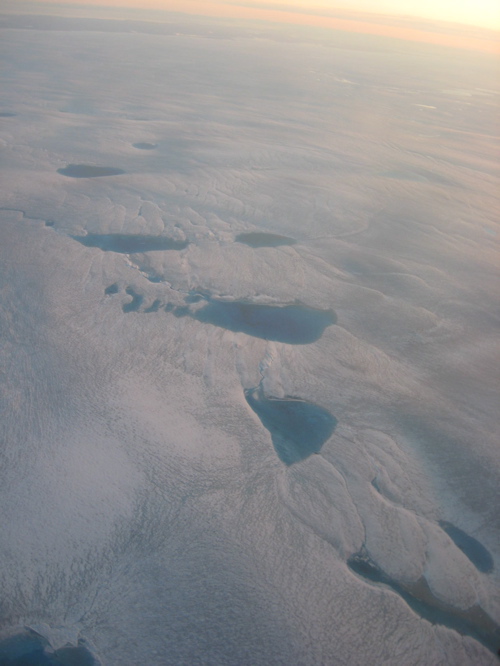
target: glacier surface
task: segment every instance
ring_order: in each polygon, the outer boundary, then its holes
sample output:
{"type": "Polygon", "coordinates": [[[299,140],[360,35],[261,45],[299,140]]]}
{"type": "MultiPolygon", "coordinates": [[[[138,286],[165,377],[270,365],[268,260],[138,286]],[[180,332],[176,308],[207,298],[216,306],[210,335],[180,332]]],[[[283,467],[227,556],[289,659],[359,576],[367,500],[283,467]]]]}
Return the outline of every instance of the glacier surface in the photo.
{"type": "Polygon", "coordinates": [[[48,659],[74,659],[110,665],[400,664],[495,664],[500,641],[500,453],[498,446],[499,231],[498,89],[492,55],[331,32],[165,16],[164,22],[2,15],[0,48],[4,57],[0,119],[2,203],[0,211],[1,431],[0,652],[23,641],[48,659]]]}

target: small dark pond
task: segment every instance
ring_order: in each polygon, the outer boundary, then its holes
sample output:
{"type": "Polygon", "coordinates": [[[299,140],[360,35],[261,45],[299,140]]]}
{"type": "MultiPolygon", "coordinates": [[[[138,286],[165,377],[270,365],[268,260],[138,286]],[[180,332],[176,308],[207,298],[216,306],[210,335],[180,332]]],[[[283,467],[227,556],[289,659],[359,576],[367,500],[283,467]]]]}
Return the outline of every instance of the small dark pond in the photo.
{"type": "Polygon", "coordinates": [[[152,150],[156,148],[157,148],[158,144],[149,143],[143,142],[138,142],[140,143],[136,143],[132,144],[134,148],[140,149],[143,150],[152,150]]]}
{"type": "Polygon", "coordinates": [[[153,313],[158,312],[162,304],[162,303],[160,299],[155,299],[151,305],[148,308],[144,309],[144,313],[153,313]]]}
{"type": "Polygon", "coordinates": [[[288,465],[299,462],[320,451],[324,443],[329,439],[337,424],[337,419],[325,409],[315,404],[296,398],[286,398],[282,399],[266,397],[261,387],[245,390],[245,396],[249,405],[259,417],[265,428],[270,432],[275,450],[281,461],[288,465]]]}
{"type": "Polygon", "coordinates": [[[90,233],[85,236],[70,236],[75,240],[88,247],[97,247],[104,251],[110,251],[127,254],[138,253],[153,251],[178,250],[185,249],[188,245],[188,241],[181,241],[162,236],[131,235],[125,234],[98,234],[90,233]]]}
{"type": "Polygon", "coordinates": [[[118,293],[119,289],[118,285],[119,284],[115,283],[113,284],[112,284],[105,289],[105,295],[112,295],[118,293]]]}
{"type": "Polygon", "coordinates": [[[267,247],[276,247],[286,245],[292,245],[297,242],[295,239],[288,237],[270,233],[258,232],[251,232],[245,233],[238,234],[235,238],[236,242],[242,243],[254,248],[267,247]]]}
{"type": "Polygon", "coordinates": [[[126,173],[124,170],[114,167],[104,167],[81,164],[70,164],[65,167],[57,170],[58,173],[65,176],[75,178],[89,178],[109,176],[120,175],[126,173]]]}
{"type": "Polygon", "coordinates": [[[127,313],[132,312],[137,312],[141,306],[144,299],[142,295],[136,292],[133,288],[129,286],[125,289],[126,293],[132,297],[132,300],[122,306],[123,312],[127,313]]]}
{"type": "Polygon", "coordinates": [[[470,636],[481,643],[495,654],[500,647],[500,628],[494,621],[480,606],[476,605],[463,611],[443,603],[435,598],[424,578],[414,585],[418,590],[413,593],[407,589],[380,569],[363,548],[361,551],[351,556],[347,562],[348,567],[358,575],[371,582],[388,586],[402,598],[414,612],[431,623],[445,626],[461,634],[470,636]]]}
{"type": "Polygon", "coordinates": [[[85,647],[65,647],[51,652],[48,642],[36,633],[31,631],[0,641],[0,666],[99,666],[99,663],[85,647]]]}
{"type": "Polygon", "coordinates": [[[484,573],[490,573],[494,567],[494,561],[489,551],[478,541],[474,538],[470,536],[457,527],[450,523],[445,521],[440,521],[439,524],[452,540],[455,544],[469,559],[476,567],[480,571],[484,573]]]}
{"type": "Polygon", "coordinates": [[[0,112],[0,117],[3,118],[7,118],[14,117],[18,114],[11,112],[0,112]]]}
{"type": "MultiPolygon", "coordinates": [[[[300,304],[280,306],[258,304],[245,301],[223,301],[204,296],[208,303],[199,309],[191,310],[186,307],[176,309],[175,314],[179,316],[189,316],[201,322],[210,324],[236,332],[242,332],[255,337],[292,344],[308,344],[318,340],[326,327],[336,323],[336,316],[333,310],[322,310],[313,308],[300,304]]],[[[193,295],[189,302],[193,302],[193,295]]]]}

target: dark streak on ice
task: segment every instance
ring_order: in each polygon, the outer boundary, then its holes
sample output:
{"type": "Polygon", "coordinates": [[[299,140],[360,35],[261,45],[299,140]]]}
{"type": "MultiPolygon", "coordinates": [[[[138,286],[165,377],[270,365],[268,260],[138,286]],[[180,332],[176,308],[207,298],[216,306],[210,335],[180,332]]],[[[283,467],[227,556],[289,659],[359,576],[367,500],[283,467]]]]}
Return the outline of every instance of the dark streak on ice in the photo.
{"type": "Polygon", "coordinates": [[[11,112],[0,112],[0,117],[3,118],[7,118],[14,117],[18,114],[11,112]]]}
{"type": "Polygon", "coordinates": [[[457,547],[461,550],[476,567],[480,572],[489,573],[493,570],[494,564],[493,559],[489,551],[478,541],[474,538],[470,536],[457,527],[450,523],[445,521],[439,521],[441,527],[453,541],[457,547]]]}
{"type": "Polygon", "coordinates": [[[88,247],[96,247],[104,251],[110,251],[127,254],[139,253],[152,251],[181,250],[187,247],[189,241],[182,241],[162,236],[131,235],[127,234],[98,234],[90,233],[84,236],[70,236],[75,240],[88,247]]]}
{"type": "Polygon", "coordinates": [[[0,666],[99,666],[99,662],[86,647],[81,644],[77,647],[68,646],[52,651],[48,642],[34,631],[29,631],[0,641],[0,666]]]}
{"type": "Polygon", "coordinates": [[[90,178],[120,175],[126,173],[124,170],[114,167],[104,167],[81,164],[70,164],[65,167],[58,169],[57,172],[62,175],[73,178],[90,178]]]}
{"type": "Polygon", "coordinates": [[[431,172],[420,168],[407,169],[403,167],[402,168],[383,172],[381,175],[387,178],[406,181],[411,181],[423,183],[446,185],[451,185],[455,184],[451,181],[434,172],[431,172]]]}
{"type": "Polygon", "coordinates": [[[329,439],[337,424],[337,419],[326,410],[318,405],[296,398],[287,397],[282,399],[266,397],[261,386],[257,388],[245,390],[245,397],[250,406],[259,417],[265,428],[270,432],[275,450],[280,460],[288,466],[301,461],[320,451],[324,443],[329,439]]]}
{"type": "Polygon", "coordinates": [[[475,605],[463,611],[441,601],[433,595],[424,577],[410,585],[404,586],[393,579],[380,569],[364,548],[359,552],[353,555],[348,559],[347,564],[352,571],[366,580],[389,587],[403,599],[413,611],[431,623],[445,626],[461,634],[470,636],[496,654],[500,643],[500,627],[480,606],[475,605]]]}
{"type": "Polygon", "coordinates": [[[234,238],[236,242],[242,243],[254,248],[267,247],[276,247],[286,245],[292,245],[297,242],[295,239],[288,237],[270,233],[258,232],[241,233],[234,238]]]}

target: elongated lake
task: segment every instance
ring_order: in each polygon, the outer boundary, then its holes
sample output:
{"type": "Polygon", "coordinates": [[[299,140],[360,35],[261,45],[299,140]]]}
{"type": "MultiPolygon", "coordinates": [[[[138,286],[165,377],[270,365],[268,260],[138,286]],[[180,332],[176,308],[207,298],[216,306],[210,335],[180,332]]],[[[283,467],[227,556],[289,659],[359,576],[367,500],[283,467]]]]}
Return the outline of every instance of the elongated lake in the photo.
{"type": "Polygon", "coordinates": [[[281,306],[254,303],[243,300],[239,301],[225,301],[207,297],[207,304],[199,309],[192,311],[187,308],[179,308],[176,316],[190,316],[201,322],[210,324],[236,332],[242,332],[255,337],[292,344],[307,344],[317,341],[323,333],[326,327],[336,323],[336,316],[333,310],[325,310],[317,309],[300,304],[293,304],[281,306]]]}
{"type": "Polygon", "coordinates": [[[292,238],[271,233],[257,232],[250,232],[248,233],[244,233],[238,234],[235,238],[236,242],[242,243],[254,248],[283,246],[296,244],[296,240],[292,238]]]}
{"type": "Polygon", "coordinates": [[[84,236],[72,236],[73,239],[88,247],[97,247],[104,251],[110,251],[127,254],[139,253],[153,251],[178,250],[184,249],[189,245],[188,241],[182,241],[163,236],[130,235],[128,234],[98,234],[90,233],[84,236]]]}
{"type": "Polygon", "coordinates": [[[110,176],[120,175],[126,173],[124,170],[115,167],[101,166],[96,166],[81,164],[70,164],[65,167],[58,169],[57,172],[62,175],[73,178],[90,178],[110,176]]]}
{"type": "Polygon", "coordinates": [[[484,573],[490,573],[494,567],[494,562],[490,553],[480,542],[463,531],[454,525],[446,521],[440,521],[441,528],[445,531],[455,544],[469,559],[476,567],[480,571],[484,573]]]}
{"type": "Polygon", "coordinates": [[[157,148],[158,144],[149,143],[145,142],[140,142],[132,144],[134,148],[142,150],[153,150],[157,148]]]}
{"type": "Polygon", "coordinates": [[[361,551],[351,556],[347,562],[348,567],[359,576],[375,584],[381,584],[391,588],[395,592],[421,617],[433,624],[440,624],[460,633],[472,637],[496,654],[500,643],[500,627],[479,605],[475,605],[465,610],[458,609],[446,604],[435,597],[429,587],[425,578],[421,578],[418,582],[408,586],[404,586],[385,573],[370,557],[363,548],[361,551]]]}

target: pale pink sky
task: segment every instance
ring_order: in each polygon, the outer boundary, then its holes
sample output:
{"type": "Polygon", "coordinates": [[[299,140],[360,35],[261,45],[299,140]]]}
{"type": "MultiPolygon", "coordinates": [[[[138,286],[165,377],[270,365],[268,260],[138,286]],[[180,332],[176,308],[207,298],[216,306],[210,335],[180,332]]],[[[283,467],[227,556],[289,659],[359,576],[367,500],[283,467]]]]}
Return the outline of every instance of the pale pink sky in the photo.
{"type": "Polygon", "coordinates": [[[146,9],[160,9],[187,13],[203,16],[217,16],[230,18],[267,20],[275,22],[317,26],[399,38],[496,52],[500,51],[500,33],[480,35],[474,26],[500,31],[500,0],[295,0],[51,0],[56,3],[91,7],[116,7],[146,9]],[[444,25],[439,30],[434,27],[430,30],[411,21],[394,21],[395,16],[412,17],[463,24],[462,28],[451,30],[444,25]]]}

